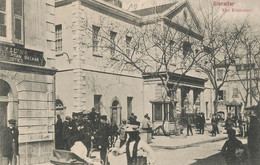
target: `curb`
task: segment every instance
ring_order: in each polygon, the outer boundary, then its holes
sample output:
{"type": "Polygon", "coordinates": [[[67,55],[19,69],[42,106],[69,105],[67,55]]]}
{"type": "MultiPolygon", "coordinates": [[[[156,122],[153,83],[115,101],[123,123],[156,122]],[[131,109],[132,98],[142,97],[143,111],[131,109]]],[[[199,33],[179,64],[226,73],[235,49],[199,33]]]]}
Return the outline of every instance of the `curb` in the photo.
{"type": "Polygon", "coordinates": [[[220,138],[213,139],[209,140],[206,140],[198,142],[188,144],[184,145],[176,146],[161,146],[151,145],[152,148],[156,148],[159,149],[157,148],[166,149],[173,150],[182,149],[195,146],[196,145],[207,143],[211,142],[215,142],[225,140],[229,138],[227,137],[222,137],[220,138]]]}

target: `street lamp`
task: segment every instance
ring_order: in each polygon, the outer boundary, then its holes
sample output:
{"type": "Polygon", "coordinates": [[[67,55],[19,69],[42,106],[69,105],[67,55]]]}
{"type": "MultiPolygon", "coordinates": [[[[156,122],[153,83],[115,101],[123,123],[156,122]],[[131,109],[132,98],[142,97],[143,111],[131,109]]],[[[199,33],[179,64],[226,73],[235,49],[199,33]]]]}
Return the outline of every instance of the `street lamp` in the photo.
{"type": "Polygon", "coordinates": [[[65,54],[67,56],[68,60],[67,60],[70,64],[72,60],[69,56],[68,53],[64,52],[63,52],[59,54],[54,55],[57,57],[63,56],[65,54]]]}

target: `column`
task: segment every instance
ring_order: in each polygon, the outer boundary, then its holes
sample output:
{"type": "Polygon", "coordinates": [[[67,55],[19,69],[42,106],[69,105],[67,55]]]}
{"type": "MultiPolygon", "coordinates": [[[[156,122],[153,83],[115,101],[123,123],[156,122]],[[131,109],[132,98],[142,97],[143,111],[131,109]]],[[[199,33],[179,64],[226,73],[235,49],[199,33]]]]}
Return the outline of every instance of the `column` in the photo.
{"type": "Polygon", "coordinates": [[[205,108],[206,103],[204,99],[204,90],[201,90],[200,93],[200,112],[203,112],[205,115],[206,118],[206,106],[205,108]]]}
{"type": "Polygon", "coordinates": [[[193,113],[194,101],[194,90],[192,87],[189,91],[188,95],[189,105],[187,111],[187,113],[193,113]]]}
{"type": "Polygon", "coordinates": [[[176,98],[177,100],[175,101],[178,101],[175,108],[176,108],[176,111],[174,111],[180,113],[181,111],[181,98],[182,100],[181,95],[181,88],[178,88],[176,92],[176,98]]]}

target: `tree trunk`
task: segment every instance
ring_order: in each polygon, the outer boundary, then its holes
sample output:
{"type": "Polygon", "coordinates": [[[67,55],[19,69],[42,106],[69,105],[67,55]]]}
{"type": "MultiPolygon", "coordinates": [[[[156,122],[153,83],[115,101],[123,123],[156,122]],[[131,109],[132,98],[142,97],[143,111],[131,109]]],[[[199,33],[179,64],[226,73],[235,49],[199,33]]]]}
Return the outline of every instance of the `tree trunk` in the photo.
{"type": "Polygon", "coordinates": [[[213,102],[214,109],[214,113],[217,113],[218,111],[218,96],[219,90],[215,90],[215,98],[213,102]]]}
{"type": "Polygon", "coordinates": [[[164,135],[167,136],[170,134],[165,130],[165,125],[168,115],[168,113],[166,108],[165,99],[164,101],[164,107],[163,105],[164,109],[163,107],[164,115],[164,117],[162,125],[162,130],[164,135]]]}

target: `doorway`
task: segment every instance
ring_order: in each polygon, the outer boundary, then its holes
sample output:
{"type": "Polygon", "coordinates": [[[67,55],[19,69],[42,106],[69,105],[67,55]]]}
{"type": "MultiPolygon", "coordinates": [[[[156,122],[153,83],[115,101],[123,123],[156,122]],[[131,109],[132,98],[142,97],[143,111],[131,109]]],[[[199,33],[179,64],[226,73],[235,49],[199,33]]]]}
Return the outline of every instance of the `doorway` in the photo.
{"type": "Polygon", "coordinates": [[[0,79],[0,159],[1,157],[0,162],[2,162],[3,152],[2,154],[3,148],[2,144],[4,143],[3,140],[3,131],[7,126],[7,116],[9,112],[10,114],[11,104],[8,102],[13,100],[11,88],[9,84],[5,81],[0,79]]]}
{"type": "Polygon", "coordinates": [[[117,124],[117,125],[121,123],[121,108],[120,104],[118,100],[114,100],[112,103],[111,110],[111,123],[113,123],[117,124]]]}

